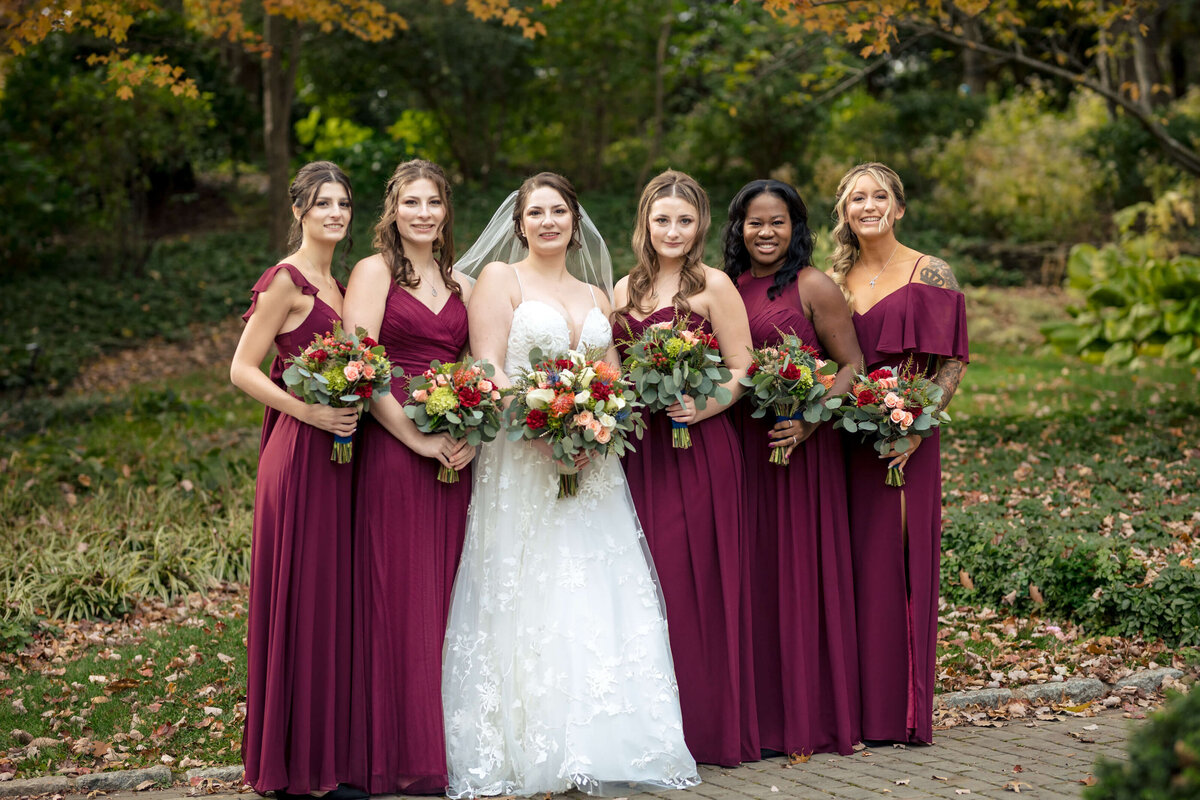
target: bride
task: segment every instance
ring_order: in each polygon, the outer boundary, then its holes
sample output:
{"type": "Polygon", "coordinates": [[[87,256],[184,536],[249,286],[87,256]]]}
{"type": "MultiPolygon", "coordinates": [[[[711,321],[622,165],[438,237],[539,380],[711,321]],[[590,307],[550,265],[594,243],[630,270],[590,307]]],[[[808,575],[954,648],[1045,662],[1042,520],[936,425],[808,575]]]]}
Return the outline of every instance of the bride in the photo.
{"type": "MultiPolygon", "coordinates": [[[[577,497],[559,499],[557,470],[545,441],[511,442],[503,437],[484,446],[477,464],[464,550],[453,591],[444,655],[443,688],[449,768],[449,796],[530,795],[579,789],[590,794],[627,795],[633,790],[685,788],[700,783],[695,764],[685,745],[661,595],[618,459],[575,459],[581,470],[577,497]]],[[[479,274],[469,308],[471,351],[497,365],[496,385],[507,388],[509,374],[529,368],[528,353],[536,345],[549,355],[575,348],[602,348],[614,364],[610,325],[611,266],[603,240],[581,209],[572,185],[558,174],[542,173],[526,180],[496,213],[484,233],[459,264],[468,274],[479,274]]]]}

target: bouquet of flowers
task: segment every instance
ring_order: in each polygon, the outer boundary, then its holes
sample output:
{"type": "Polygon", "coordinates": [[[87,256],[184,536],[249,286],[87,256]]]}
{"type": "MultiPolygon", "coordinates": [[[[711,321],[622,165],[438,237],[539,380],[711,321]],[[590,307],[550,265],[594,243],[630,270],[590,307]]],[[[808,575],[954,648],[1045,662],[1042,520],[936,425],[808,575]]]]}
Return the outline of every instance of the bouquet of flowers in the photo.
{"type": "MultiPolygon", "coordinates": [[[[455,439],[465,439],[473,446],[494,440],[501,430],[501,393],[490,380],[494,373],[494,367],[486,361],[467,360],[444,364],[434,360],[425,372],[409,380],[409,401],[404,406],[404,411],[422,433],[447,433],[455,439]]],[[[442,464],[437,479],[445,484],[459,482],[459,472],[442,464]]]]}
{"type": "MultiPolygon", "coordinates": [[[[773,411],[777,422],[800,419],[813,423],[829,420],[841,402],[841,398],[832,398],[823,403],[819,401],[832,385],[838,368],[836,363],[819,358],[815,349],[806,345],[794,334],[782,334],[778,344],[751,350],[751,363],[741,383],[748,387],[751,400],[756,408],[751,417],[760,418],[773,411]]],[[[784,447],[774,447],[769,458],[771,463],[786,466],[788,462],[784,447]]]]}
{"type": "MultiPolygon", "coordinates": [[[[639,398],[651,412],[664,410],[675,402],[682,403],[685,392],[694,398],[698,409],[703,409],[710,397],[721,403],[729,403],[731,392],[721,384],[731,379],[731,373],[722,362],[716,336],[690,329],[686,319],[677,316],[673,321],[657,323],[646,328],[640,337],[630,343],[624,365],[639,398]]],[[[687,423],[672,421],[672,440],[674,448],[691,448],[692,442],[687,423]]]]}
{"type": "MultiPolygon", "coordinates": [[[[293,394],[309,404],[318,403],[335,407],[357,407],[360,413],[368,408],[372,398],[389,394],[392,378],[404,374],[401,368],[392,366],[383,347],[366,334],[366,330],[359,327],[353,335],[343,331],[339,320],[331,332],[316,335],[311,344],[299,354],[288,359],[282,379],[293,394]]],[[[341,464],[349,463],[352,456],[352,438],[335,436],[331,460],[341,464]]]]}
{"type": "MultiPolygon", "coordinates": [[[[911,369],[911,362],[901,367],[882,367],[865,375],[858,374],[839,411],[835,427],[863,434],[863,439],[874,438],[874,450],[884,455],[894,448],[899,453],[909,448],[907,437],[915,433],[926,439],[939,426],[950,421],[949,414],[937,409],[943,393],[941,387],[911,369]]],[[[895,487],[904,486],[903,470],[896,466],[888,469],[886,484],[895,487]]]]}
{"type": "Polygon", "coordinates": [[[530,370],[513,378],[514,401],[508,410],[508,438],[513,441],[546,438],[552,447],[559,471],[559,498],[574,496],[578,490],[578,471],[574,465],[574,456],[584,449],[600,456],[615,453],[619,456],[633,449],[630,434],[641,436],[645,426],[642,416],[634,412],[642,408],[632,388],[619,371],[596,353],[573,351],[554,357],[546,357],[538,347],[530,351],[530,370]]]}

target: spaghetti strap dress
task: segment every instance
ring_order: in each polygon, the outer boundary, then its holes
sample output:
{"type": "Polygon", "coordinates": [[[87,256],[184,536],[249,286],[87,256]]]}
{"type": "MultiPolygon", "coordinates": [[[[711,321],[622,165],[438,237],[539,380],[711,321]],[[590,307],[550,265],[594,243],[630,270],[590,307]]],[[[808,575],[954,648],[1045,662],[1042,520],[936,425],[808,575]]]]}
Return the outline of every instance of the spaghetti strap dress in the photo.
{"type": "MultiPolygon", "coordinates": [[[[871,740],[931,743],[940,562],[941,500],[940,433],[936,432],[921,443],[904,468],[905,484],[901,487],[886,486],[886,463],[871,446],[852,435],[846,435],[848,489],[862,691],[862,735],[871,740]]],[[[854,313],[853,320],[867,370],[909,363],[932,379],[941,358],[969,361],[965,300],[961,292],[914,282],[916,263],[908,283],[880,300],[863,314],[854,313]]]]}
{"type": "MultiPolygon", "coordinates": [[[[750,544],[755,683],[761,747],[785,753],[835,752],[848,755],[860,737],[859,666],[855,640],[855,619],[843,452],[839,435],[825,423],[794,450],[786,467],[769,463],[768,433],[775,423],[773,414],[754,420],[748,398],[738,403],[736,421],[742,435],[750,544]]],[[[792,333],[828,358],[806,314],[796,284],[790,284],[773,300],[767,294],[775,276],[756,277],[746,271],[737,280],[748,313],[753,346],[757,348],[778,342],[782,333],[792,333]]]]}
{"type": "MultiPolygon", "coordinates": [[[[346,780],[350,690],[351,610],[351,466],[330,461],[334,436],[286,414],[267,410],[255,490],[247,639],[248,646],[246,716],[242,745],[245,781],[260,793],[278,789],[299,794],[332,789],[346,780]]],[[[283,361],[306,347],[315,335],[329,332],[340,318],[294,265],[281,264],[266,270],[252,289],[253,302],[242,319],[250,319],[259,296],[283,269],[304,294],[313,297],[313,309],[296,329],[277,335],[272,377],[282,375],[283,361]]]]}
{"type": "MultiPolygon", "coordinates": [[[[650,415],[646,432],[622,461],[633,502],[651,552],[665,599],[672,652],[678,684],[686,745],[698,762],[730,766],[760,758],[753,679],[753,648],[749,615],[749,561],[741,447],[726,412],[689,426],[693,446],[685,449],[673,447],[671,422],[665,411],[650,415]]],[[[639,338],[649,325],[674,319],[674,307],[661,308],[642,320],[623,314],[612,330],[623,358],[631,341],[639,338]]],[[[708,320],[691,311],[689,326],[711,334],[708,320]]]]}
{"type": "MultiPolygon", "coordinates": [[[[352,783],[374,794],[443,794],[448,784],[441,693],[442,652],[453,581],[463,544],[472,480],[471,466],[462,469],[460,482],[448,484],[437,481],[439,462],[416,453],[367,414],[355,455],[354,552],[354,685],[351,752],[352,783]]],[[[393,281],[388,293],[378,338],[392,363],[403,368],[405,375],[393,384],[393,394],[400,403],[407,401],[407,380],[424,372],[435,359],[444,363],[457,361],[468,336],[466,307],[454,292],[436,313],[393,281]]]]}

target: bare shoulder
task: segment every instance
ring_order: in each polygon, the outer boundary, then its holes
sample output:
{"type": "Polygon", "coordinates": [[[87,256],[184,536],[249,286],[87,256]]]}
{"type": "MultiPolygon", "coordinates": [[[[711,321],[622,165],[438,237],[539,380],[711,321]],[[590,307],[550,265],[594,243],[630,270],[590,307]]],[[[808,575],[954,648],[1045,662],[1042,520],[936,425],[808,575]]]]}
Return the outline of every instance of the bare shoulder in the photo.
{"type": "MultiPolygon", "coordinates": [[[[278,269],[271,280],[263,294],[275,297],[293,297],[301,294],[301,290],[291,272],[286,269],[278,269]]],[[[280,267],[288,262],[281,262],[280,267]]]]}
{"type": "Polygon", "coordinates": [[[916,279],[921,283],[932,286],[960,291],[960,287],[956,277],[948,264],[943,260],[935,256],[931,256],[921,262],[916,279]]]}
{"type": "Polygon", "coordinates": [[[706,282],[705,286],[714,290],[720,293],[731,291],[737,293],[737,288],[732,279],[722,270],[711,267],[707,265],[703,265],[703,272],[706,282]]]}
{"type": "Polygon", "coordinates": [[[390,270],[381,254],[374,254],[358,261],[351,270],[350,282],[360,282],[364,281],[368,283],[391,282],[390,270]]]}
{"type": "Polygon", "coordinates": [[[801,270],[797,277],[797,285],[799,290],[811,299],[823,299],[831,297],[843,298],[842,292],[830,275],[814,267],[801,270]]]}
{"type": "Polygon", "coordinates": [[[459,270],[455,269],[452,272],[454,279],[461,285],[465,287],[472,287],[476,284],[477,279],[459,270]]]}

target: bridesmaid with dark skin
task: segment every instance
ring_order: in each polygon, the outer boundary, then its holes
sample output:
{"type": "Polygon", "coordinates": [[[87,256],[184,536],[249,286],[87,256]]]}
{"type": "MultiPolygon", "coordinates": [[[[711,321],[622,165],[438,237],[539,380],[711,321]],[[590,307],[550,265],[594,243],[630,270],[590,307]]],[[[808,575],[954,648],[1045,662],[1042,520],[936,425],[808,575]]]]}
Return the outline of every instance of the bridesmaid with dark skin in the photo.
{"type": "MultiPolygon", "coordinates": [[[[448,783],[441,696],[441,661],[452,584],[462,550],[472,479],[467,467],[476,449],[446,434],[422,434],[402,410],[407,378],[401,378],[390,395],[373,401],[356,454],[354,517],[354,695],[352,705],[351,771],[356,783],[376,794],[442,794],[448,783]],[[452,485],[437,481],[439,463],[461,471],[460,480],[452,485]]],[[[385,347],[390,360],[410,377],[421,374],[435,358],[445,364],[459,359],[466,346],[468,327],[465,303],[472,284],[454,268],[453,220],[449,185],[441,168],[425,160],[400,163],[388,184],[383,214],[374,231],[377,253],[356,264],[345,296],[346,327],[360,326],[385,347]]]]}
{"type": "MultiPolygon", "coordinates": [[[[750,417],[753,408],[744,398],[734,415],[742,437],[750,545],[755,687],[761,746],[765,754],[831,752],[849,754],[859,738],[860,713],[854,608],[842,446],[831,425],[750,417]],[[769,463],[770,448],[785,447],[791,460],[785,467],[769,463]]],[[[729,205],[729,222],[724,232],[725,272],[735,280],[747,309],[753,346],[776,344],[784,333],[794,334],[839,366],[829,397],[848,390],[861,356],[845,299],[829,277],[811,266],[813,235],[807,224],[807,208],[794,188],[777,180],[755,180],[741,189],[729,205]]]]}
{"type": "MultiPolygon", "coordinates": [[[[910,435],[907,448],[880,455],[857,437],[846,437],[849,498],[863,704],[861,733],[870,744],[931,743],[940,560],[941,506],[940,434],[936,432],[927,439],[910,435]],[[885,485],[887,467],[900,466],[906,479],[902,488],[885,485]]],[[[850,304],[867,370],[908,364],[943,388],[942,410],[955,394],[969,358],[964,296],[950,267],[941,259],[921,253],[898,242],[894,228],[905,213],[905,193],[899,175],[881,163],[860,164],[844,176],[838,188],[832,274],[850,304]]]]}
{"type": "Polygon", "coordinates": [[[351,589],[351,466],[330,461],[335,435],[350,436],[357,426],[356,410],[307,404],[285,391],[281,378],[284,359],[299,353],[317,335],[331,331],[342,313],[343,289],[330,272],[336,246],[348,236],[352,213],[352,191],[346,174],[329,161],[304,165],[290,187],[293,215],[292,244],[297,248],[288,258],[264,272],[252,290],[253,301],[229,371],[233,384],[267,406],[256,482],[248,623],[247,706],[242,748],[246,782],[262,795],[271,790],[280,798],[325,792],[335,800],[366,797],[364,793],[339,784],[348,779],[351,589]],[[269,378],[259,367],[272,347],[276,353],[269,378]]]}
{"type": "MultiPolygon", "coordinates": [[[[630,490],[664,594],[687,747],[698,762],[730,766],[760,758],[753,688],[753,644],[750,637],[748,560],[740,444],[722,405],[710,398],[701,411],[693,398],[684,394],[682,401],[650,417],[647,432],[622,462],[630,490]],[[672,420],[689,424],[692,446],[686,449],[672,447],[672,420]]],[[[733,282],[722,272],[701,263],[711,219],[707,194],[689,175],[669,170],[651,180],[642,193],[632,245],[638,263],[615,287],[613,338],[624,358],[629,344],[651,325],[683,317],[693,329],[715,334],[732,378],[726,385],[734,402],[744,388],[738,383],[749,365],[750,332],[744,306],[733,282]]]]}

